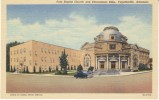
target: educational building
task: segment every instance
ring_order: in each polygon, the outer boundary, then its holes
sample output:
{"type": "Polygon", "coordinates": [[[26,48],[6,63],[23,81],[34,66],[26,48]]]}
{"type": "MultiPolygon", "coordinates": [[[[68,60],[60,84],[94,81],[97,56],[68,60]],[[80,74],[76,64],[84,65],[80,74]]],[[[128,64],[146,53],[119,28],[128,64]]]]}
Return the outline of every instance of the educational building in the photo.
{"type": "Polygon", "coordinates": [[[85,71],[86,70],[90,67],[88,66],[92,66],[97,70],[108,70],[113,69],[120,70],[133,69],[137,69],[139,64],[141,63],[146,64],[148,64],[149,60],[149,50],[142,48],[135,44],[131,44],[127,43],[127,37],[122,34],[119,30],[118,28],[112,26],[108,27],[105,27],[103,31],[98,35],[94,38],[94,42],[93,43],[89,43],[87,42],[82,45],[81,50],[76,50],[59,46],[41,42],[32,40],[21,44],[10,48],[10,65],[12,69],[14,66],[17,71],[23,68],[26,69],[26,66],[29,70],[29,72],[33,72],[35,66],[36,72],[39,72],[39,68],[41,68],[42,72],[45,72],[49,70],[50,67],[52,71],[53,70],[60,69],[59,62],[59,58],[61,55],[62,51],[66,50],[65,51],[67,55],[68,53],[68,60],[69,64],[68,69],[72,69],[70,68],[76,69],[78,65],[82,65],[85,71]]]}

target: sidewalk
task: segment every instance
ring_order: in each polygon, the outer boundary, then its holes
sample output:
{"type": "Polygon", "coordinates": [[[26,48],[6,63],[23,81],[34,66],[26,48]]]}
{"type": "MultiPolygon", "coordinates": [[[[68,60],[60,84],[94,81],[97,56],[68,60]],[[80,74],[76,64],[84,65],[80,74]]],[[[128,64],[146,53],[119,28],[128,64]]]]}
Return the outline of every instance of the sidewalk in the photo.
{"type": "Polygon", "coordinates": [[[145,73],[151,72],[153,71],[142,71],[140,72],[120,72],[120,74],[110,75],[94,75],[94,77],[103,77],[116,76],[125,76],[132,75],[145,73]]]}
{"type": "MultiPolygon", "coordinates": [[[[110,75],[93,75],[93,77],[104,77],[117,76],[125,76],[132,75],[146,73],[151,72],[153,71],[142,71],[140,72],[120,72],[120,74],[110,75]]],[[[47,74],[31,74],[17,73],[8,73],[11,74],[15,74],[19,75],[17,74],[22,75],[29,75],[42,76],[50,76],[63,77],[72,77],[74,76],[65,75],[61,75],[47,74]]]]}

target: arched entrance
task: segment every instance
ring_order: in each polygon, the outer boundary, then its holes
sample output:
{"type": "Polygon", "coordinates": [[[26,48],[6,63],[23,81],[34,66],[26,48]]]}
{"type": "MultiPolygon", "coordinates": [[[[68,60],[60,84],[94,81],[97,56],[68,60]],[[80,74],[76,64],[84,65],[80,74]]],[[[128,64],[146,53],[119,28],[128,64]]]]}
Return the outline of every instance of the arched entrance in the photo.
{"type": "Polygon", "coordinates": [[[111,69],[115,69],[116,67],[116,63],[117,62],[113,61],[111,63],[111,69]]]}

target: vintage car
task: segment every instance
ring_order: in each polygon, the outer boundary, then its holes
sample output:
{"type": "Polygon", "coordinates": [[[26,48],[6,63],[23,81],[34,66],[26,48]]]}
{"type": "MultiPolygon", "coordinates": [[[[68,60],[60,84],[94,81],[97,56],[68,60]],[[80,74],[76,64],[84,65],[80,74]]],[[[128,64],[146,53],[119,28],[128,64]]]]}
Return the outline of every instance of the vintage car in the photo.
{"type": "Polygon", "coordinates": [[[84,71],[79,71],[75,73],[74,77],[77,78],[87,78],[88,75],[85,73],[82,72],[84,71]]]}

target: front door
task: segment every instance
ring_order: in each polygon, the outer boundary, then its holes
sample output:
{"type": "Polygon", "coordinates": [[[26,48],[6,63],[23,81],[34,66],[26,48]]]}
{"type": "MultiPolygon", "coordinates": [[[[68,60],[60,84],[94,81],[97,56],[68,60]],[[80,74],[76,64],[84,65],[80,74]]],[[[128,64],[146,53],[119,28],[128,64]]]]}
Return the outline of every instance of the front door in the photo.
{"type": "Polygon", "coordinates": [[[115,61],[111,62],[111,69],[115,69],[116,65],[115,67],[115,62],[113,62],[115,61]]]}
{"type": "Polygon", "coordinates": [[[125,62],[122,62],[122,69],[125,69],[125,62]]]}
{"type": "Polygon", "coordinates": [[[104,62],[100,62],[100,69],[104,69],[104,62]]]}

